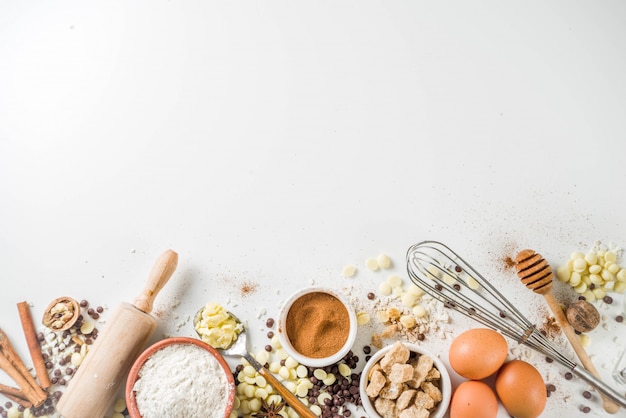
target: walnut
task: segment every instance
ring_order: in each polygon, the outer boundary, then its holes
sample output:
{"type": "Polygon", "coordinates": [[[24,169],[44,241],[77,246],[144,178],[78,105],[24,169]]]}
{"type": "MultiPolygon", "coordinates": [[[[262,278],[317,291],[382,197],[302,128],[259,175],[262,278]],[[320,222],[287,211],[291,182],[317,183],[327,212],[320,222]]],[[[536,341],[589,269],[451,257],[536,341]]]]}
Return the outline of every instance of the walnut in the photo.
{"type": "Polygon", "coordinates": [[[48,306],[44,312],[42,322],[45,326],[55,331],[63,331],[69,329],[77,320],[80,314],[80,306],[77,301],[69,297],[60,297],[52,301],[48,306]]]}
{"type": "Polygon", "coordinates": [[[600,315],[597,309],[592,304],[585,300],[577,300],[569,305],[566,311],[566,316],[569,323],[576,331],[583,332],[588,332],[597,327],[600,321],[600,315]]]}

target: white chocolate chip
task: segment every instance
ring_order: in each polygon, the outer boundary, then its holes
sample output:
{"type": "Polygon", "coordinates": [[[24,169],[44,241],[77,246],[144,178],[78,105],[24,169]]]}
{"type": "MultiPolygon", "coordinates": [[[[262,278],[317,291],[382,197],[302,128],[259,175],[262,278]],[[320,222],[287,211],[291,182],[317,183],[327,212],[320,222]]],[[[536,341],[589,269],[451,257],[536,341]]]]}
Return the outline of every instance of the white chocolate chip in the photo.
{"type": "Polygon", "coordinates": [[[313,374],[316,378],[320,380],[324,380],[327,376],[327,373],[322,369],[315,369],[313,373],[313,374]]]}
{"type": "Polygon", "coordinates": [[[356,266],[352,265],[347,265],[343,268],[342,273],[342,275],[345,277],[354,277],[356,273],[357,269],[356,266]]]}
{"type": "Polygon", "coordinates": [[[298,365],[296,369],[296,374],[299,378],[303,378],[307,376],[308,374],[308,370],[306,366],[302,365],[298,365]]]}
{"type": "Polygon", "coordinates": [[[350,367],[346,364],[344,363],[340,363],[338,366],[338,370],[340,374],[344,377],[350,376],[351,375],[351,371],[350,367]]]}
{"type": "Polygon", "coordinates": [[[81,325],[80,330],[83,335],[88,335],[92,333],[95,327],[95,325],[93,322],[89,321],[88,321],[86,322],[85,322],[81,325]]]}
{"type": "Polygon", "coordinates": [[[116,412],[123,412],[126,408],[126,403],[124,398],[117,398],[112,409],[116,412]]]}
{"type": "MultiPolygon", "coordinates": [[[[320,406],[318,405],[312,405],[310,408],[311,412],[313,412],[318,417],[322,415],[322,410],[320,406]]],[[[288,417],[291,418],[291,415],[288,417]]],[[[295,416],[297,416],[296,414],[295,416]]]]}
{"type": "Polygon", "coordinates": [[[393,290],[392,286],[386,281],[379,284],[379,293],[386,296],[391,295],[393,290]]]}
{"type": "Polygon", "coordinates": [[[391,287],[401,287],[403,283],[403,281],[401,277],[397,275],[392,275],[387,278],[387,281],[391,287]]]}
{"type": "Polygon", "coordinates": [[[325,385],[330,386],[336,382],[336,376],[332,373],[328,373],[326,378],[322,380],[325,385]]]}
{"type": "Polygon", "coordinates": [[[357,324],[360,326],[364,325],[370,322],[370,317],[369,313],[362,311],[357,313],[357,324]]]}
{"type": "Polygon", "coordinates": [[[76,367],[80,366],[81,362],[82,364],[83,356],[79,353],[73,353],[71,356],[71,363],[76,367]]]}
{"type": "Polygon", "coordinates": [[[368,269],[372,271],[376,271],[379,270],[379,266],[375,258],[369,258],[365,260],[365,265],[368,269]]]}
{"type": "Polygon", "coordinates": [[[377,263],[380,268],[386,269],[390,268],[392,263],[390,259],[387,255],[383,254],[379,254],[376,259],[377,263]]]}

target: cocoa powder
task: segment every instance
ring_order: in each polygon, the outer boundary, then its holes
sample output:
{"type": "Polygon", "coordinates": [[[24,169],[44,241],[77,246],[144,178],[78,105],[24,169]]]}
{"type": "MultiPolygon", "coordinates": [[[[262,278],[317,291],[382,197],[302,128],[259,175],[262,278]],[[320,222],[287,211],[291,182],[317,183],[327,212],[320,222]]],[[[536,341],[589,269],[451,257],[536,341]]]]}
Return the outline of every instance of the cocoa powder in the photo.
{"type": "Polygon", "coordinates": [[[338,352],[346,342],[348,338],[350,323],[348,311],[342,302],[332,295],[324,292],[313,292],[304,295],[296,300],[290,307],[285,320],[285,328],[288,339],[296,351],[310,358],[321,358],[328,357],[338,352]]]}

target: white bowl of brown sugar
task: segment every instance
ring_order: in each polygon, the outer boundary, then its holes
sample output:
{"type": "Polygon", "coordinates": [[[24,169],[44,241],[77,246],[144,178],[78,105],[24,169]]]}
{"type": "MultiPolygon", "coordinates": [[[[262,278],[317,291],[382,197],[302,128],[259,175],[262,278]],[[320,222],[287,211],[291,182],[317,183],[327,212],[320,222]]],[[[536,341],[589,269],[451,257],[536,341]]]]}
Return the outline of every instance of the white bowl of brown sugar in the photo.
{"type": "Polygon", "coordinates": [[[444,363],[435,355],[423,347],[415,344],[397,341],[376,352],[367,362],[362,372],[360,383],[360,392],[363,407],[370,418],[379,418],[387,416],[401,416],[439,418],[444,417],[450,404],[452,392],[451,379],[444,363]]]}
{"type": "Polygon", "coordinates": [[[278,335],[283,348],[293,359],[303,365],[311,367],[325,367],[337,363],[348,354],[355,342],[357,331],[357,323],[355,311],[340,294],[330,289],[318,287],[310,287],[297,291],[286,300],[281,308],[278,320],[278,335]]]}

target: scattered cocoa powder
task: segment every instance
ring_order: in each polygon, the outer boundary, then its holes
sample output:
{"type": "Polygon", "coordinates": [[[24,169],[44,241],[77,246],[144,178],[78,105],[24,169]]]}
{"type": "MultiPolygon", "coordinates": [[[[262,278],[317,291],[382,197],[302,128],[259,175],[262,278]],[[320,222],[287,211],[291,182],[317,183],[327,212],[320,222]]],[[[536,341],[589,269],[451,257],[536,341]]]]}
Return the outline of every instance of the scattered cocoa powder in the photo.
{"type": "Polygon", "coordinates": [[[503,261],[504,269],[507,270],[512,269],[515,267],[516,263],[514,259],[510,256],[505,256],[502,261],[503,261]]]}
{"type": "Polygon", "coordinates": [[[561,333],[561,328],[558,324],[555,318],[549,315],[546,315],[543,323],[541,326],[540,331],[549,338],[553,338],[557,336],[561,333]]]}
{"type": "Polygon", "coordinates": [[[246,282],[243,282],[240,288],[240,292],[242,297],[245,297],[253,293],[255,293],[258,288],[258,284],[248,281],[244,281],[246,282]]]}

